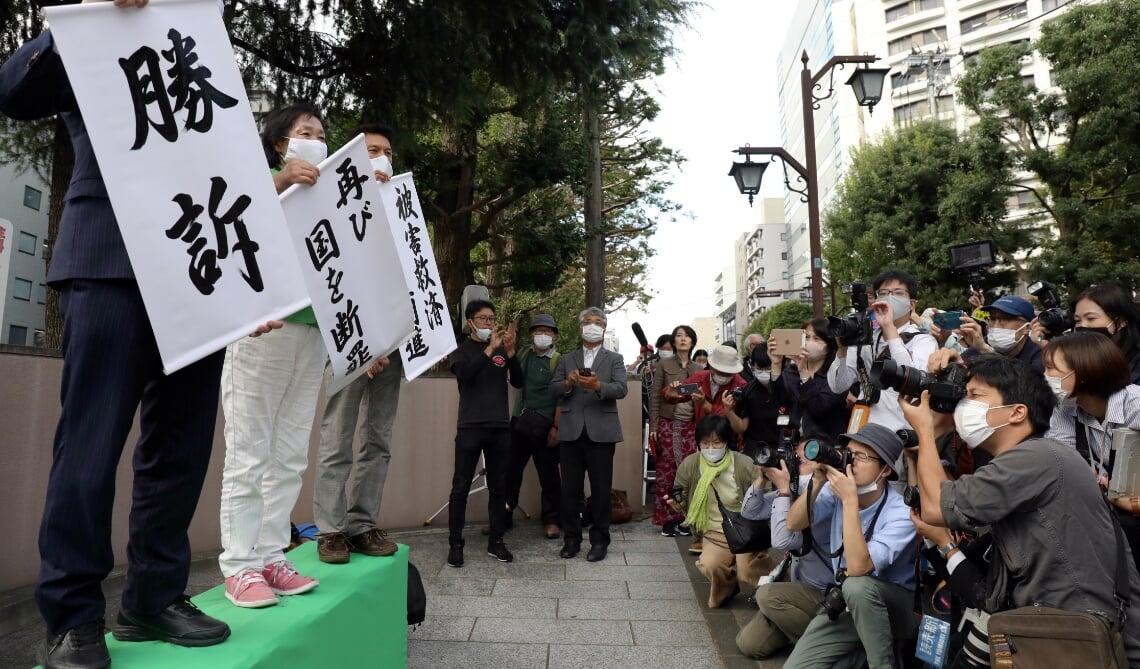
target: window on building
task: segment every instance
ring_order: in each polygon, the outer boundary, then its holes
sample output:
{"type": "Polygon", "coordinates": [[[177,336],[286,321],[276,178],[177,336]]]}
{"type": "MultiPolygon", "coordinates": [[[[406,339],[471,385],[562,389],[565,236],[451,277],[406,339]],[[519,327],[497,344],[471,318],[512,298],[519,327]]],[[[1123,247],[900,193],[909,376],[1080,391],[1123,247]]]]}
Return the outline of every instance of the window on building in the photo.
{"type": "Polygon", "coordinates": [[[992,26],[1011,21],[1020,20],[1027,17],[1027,4],[1023,2],[977,14],[960,22],[960,32],[964,35],[988,26],[992,26]]]}
{"type": "Polygon", "coordinates": [[[18,250],[22,253],[35,256],[36,251],[36,246],[37,238],[35,235],[21,231],[18,238],[18,250]]]}
{"type": "Polygon", "coordinates": [[[941,8],[944,6],[944,0],[908,0],[908,1],[889,8],[885,11],[886,22],[889,23],[913,14],[932,9],[941,8]]]}
{"type": "Polygon", "coordinates": [[[914,48],[920,48],[926,45],[935,45],[946,41],[947,37],[947,33],[945,27],[937,27],[928,30],[922,31],[893,40],[888,43],[888,50],[890,55],[911,51],[914,48]]]}
{"type": "MultiPolygon", "coordinates": [[[[901,123],[910,120],[931,116],[931,112],[928,99],[923,99],[915,102],[897,107],[893,110],[895,121],[901,123]]],[[[954,98],[950,95],[939,96],[936,100],[938,114],[954,109],[954,98]]]]}
{"type": "Polygon", "coordinates": [[[16,278],[13,285],[12,293],[14,298],[20,300],[27,301],[31,301],[32,287],[33,285],[31,281],[20,278],[16,278]]]}
{"type": "Polygon", "coordinates": [[[1039,202],[1036,196],[1033,192],[1021,190],[1009,196],[1006,201],[1007,210],[1024,210],[1033,209],[1039,206],[1039,202]]]}
{"type": "Polygon", "coordinates": [[[9,329],[8,342],[9,344],[22,346],[27,345],[27,327],[15,325],[10,325],[9,329]]]}
{"type": "Polygon", "coordinates": [[[26,185],[24,192],[24,205],[37,211],[41,209],[42,192],[35,188],[26,185]]]}
{"type": "Polygon", "coordinates": [[[1042,10],[1045,12],[1051,11],[1065,5],[1069,4],[1072,0],[1042,0],[1042,10]]]}
{"type": "Polygon", "coordinates": [[[41,283],[42,284],[38,284],[37,299],[37,304],[46,304],[47,289],[46,285],[41,283]]]}

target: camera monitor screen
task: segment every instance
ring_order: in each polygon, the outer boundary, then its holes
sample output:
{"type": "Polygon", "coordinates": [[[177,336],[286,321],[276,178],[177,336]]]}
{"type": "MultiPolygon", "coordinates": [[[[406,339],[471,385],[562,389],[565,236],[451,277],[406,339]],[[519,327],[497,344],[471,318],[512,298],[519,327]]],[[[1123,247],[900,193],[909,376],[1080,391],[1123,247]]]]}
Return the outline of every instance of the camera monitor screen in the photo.
{"type": "Polygon", "coordinates": [[[967,270],[984,268],[996,264],[993,242],[988,240],[957,245],[949,247],[950,261],[951,268],[955,270],[967,270]]]}

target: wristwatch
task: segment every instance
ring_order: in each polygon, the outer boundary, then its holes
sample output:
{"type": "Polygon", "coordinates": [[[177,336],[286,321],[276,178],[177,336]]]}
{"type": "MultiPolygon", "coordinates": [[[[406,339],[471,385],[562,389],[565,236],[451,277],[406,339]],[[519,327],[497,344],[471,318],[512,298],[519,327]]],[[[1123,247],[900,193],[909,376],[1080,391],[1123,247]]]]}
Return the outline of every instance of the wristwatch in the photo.
{"type": "Polygon", "coordinates": [[[944,559],[948,559],[950,553],[954,550],[958,549],[958,544],[951,539],[947,544],[937,547],[940,554],[944,559]]]}

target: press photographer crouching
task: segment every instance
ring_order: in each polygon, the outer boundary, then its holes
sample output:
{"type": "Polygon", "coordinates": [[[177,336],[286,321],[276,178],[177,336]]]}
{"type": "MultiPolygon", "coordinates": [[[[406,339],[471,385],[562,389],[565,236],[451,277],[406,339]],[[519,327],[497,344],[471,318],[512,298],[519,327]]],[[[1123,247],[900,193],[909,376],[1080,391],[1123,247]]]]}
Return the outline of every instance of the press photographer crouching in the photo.
{"type": "Polygon", "coordinates": [[[899,667],[895,642],[914,638],[916,626],[913,610],[917,551],[916,533],[901,495],[886,483],[897,476],[891,465],[899,460],[904,444],[894,430],[876,423],[867,423],[857,433],[840,435],[846,449],[805,448],[805,456],[815,461],[810,490],[792,504],[786,524],[790,531],[802,531],[819,522],[827,521],[831,545],[838,548],[829,554],[834,579],[819,609],[787,661],[785,668],[859,666],[863,652],[870,667],[899,667]]]}
{"type": "MultiPolygon", "coordinates": [[[[1127,546],[1119,542],[1113,518],[1086,464],[1074,449],[1054,439],[1043,438],[1054,406],[1054,397],[1043,376],[1022,361],[994,354],[982,354],[967,367],[966,397],[955,408],[955,423],[962,438],[973,448],[981,447],[994,457],[988,465],[955,481],[948,480],[936,450],[928,392],[923,392],[918,406],[900,399],[899,406],[919,438],[918,474],[922,520],[932,525],[976,533],[988,525],[995,549],[987,577],[986,611],[997,612],[1020,607],[1043,606],[1071,612],[1099,612],[1108,623],[1121,627],[1129,666],[1140,667],[1140,616],[1122,616],[1128,600],[1140,602],[1140,579],[1129,555],[1121,562],[1117,553],[1127,554],[1127,546]],[[1117,566],[1123,563],[1128,573],[1118,599],[1114,596],[1117,566]]],[[[1047,642],[1039,638],[1023,638],[1000,649],[1017,660],[1047,642]]],[[[949,362],[949,351],[932,356],[931,371],[938,372],[949,362]]],[[[1097,666],[1060,658],[1050,666],[1097,666]]],[[[990,620],[990,633],[993,637],[996,618],[990,620]]]]}
{"type": "Polygon", "coordinates": [[[751,590],[761,576],[773,566],[766,551],[732,554],[722,527],[724,517],[719,504],[733,512],[739,512],[746,493],[761,473],[751,459],[735,449],[736,437],[726,418],[721,415],[710,415],[700,420],[696,428],[696,438],[701,451],[684,459],[677,471],[673,490],[665,499],[670,507],[685,514],[685,523],[696,533],[703,533],[703,550],[696,567],[710,581],[709,608],[719,607],[736,595],[743,585],[751,590]]]}
{"type": "Polygon", "coordinates": [[[776,493],[763,493],[763,479],[758,479],[745,495],[741,510],[746,516],[757,517],[755,510],[769,508],[772,548],[789,551],[768,577],[763,577],[755,595],[758,611],[750,622],[740,629],[735,643],[743,654],[754,659],[768,659],[798,641],[812,620],[828,586],[835,582],[830,559],[830,518],[815,517],[810,532],[791,532],[787,525],[788,514],[794,500],[806,492],[812,477],[814,463],[805,457],[805,447],[812,443],[813,453],[834,446],[827,437],[813,436],[800,441],[792,455],[779,452],[772,454],[779,467],[760,467],[765,476],[776,488],[776,493]]]}

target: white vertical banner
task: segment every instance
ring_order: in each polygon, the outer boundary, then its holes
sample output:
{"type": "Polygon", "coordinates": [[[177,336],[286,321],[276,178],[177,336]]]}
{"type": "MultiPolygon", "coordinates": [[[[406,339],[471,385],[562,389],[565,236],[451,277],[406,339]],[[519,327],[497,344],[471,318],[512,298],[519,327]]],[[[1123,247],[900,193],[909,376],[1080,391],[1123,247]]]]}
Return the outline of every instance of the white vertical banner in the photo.
{"type": "Polygon", "coordinates": [[[276,193],[235,58],[215,0],[153,0],[144,8],[119,8],[109,1],[44,9],[86,125],[158,345],[165,371],[171,373],[243,337],[267,320],[283,318],[309,304],[276,193]]]}
{"type": "Polygon", "coordinates": [[[320,176],[313,186],[293,185],[281,195],[291,240],[330,359],[334,378],[327,391],[330,396],[368,369],[375,359],[388,354],[412,334],[413,312],[406,296],[405,281],[392,228],[385,224],[379,201],[380,196],[362,134],[357,136],[319,165],[320,176]]]}
{"type": "MultiPolygon", "coordinates": [[[[4,322],[3,317],[8,294],[9,277],[12,253],[11,246],[16,243],[16,234],[14,226],[9,220],[0,218],[0,327],[4,322]]],[[[6,333],[0,333],[0,337],[6,337],[6,333]]]]}
{"type": "Polygon", "coordinates": [[[397,250],[407,289],[405,300],[414,310],[412,320],[414,331],[401,345],[400,350],[406,378],[413,380],[457,347],[454,331],[446,307],[441,280],[428,234],[428,228],[410,172],[395,177],[380,186],[381,203],[388,223],[397,242],[397,250]]]}

